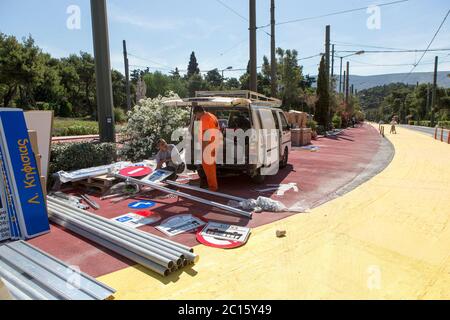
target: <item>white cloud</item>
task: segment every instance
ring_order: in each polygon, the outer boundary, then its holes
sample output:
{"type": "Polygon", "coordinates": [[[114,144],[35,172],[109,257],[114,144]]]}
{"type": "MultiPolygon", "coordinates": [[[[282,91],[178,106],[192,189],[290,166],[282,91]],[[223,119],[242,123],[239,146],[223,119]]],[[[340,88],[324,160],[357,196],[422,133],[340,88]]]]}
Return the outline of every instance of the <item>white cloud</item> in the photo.
{"type": "Polygon", "coordinates": [[[111,4],[109,7],[109,16],[111,21],[123,24],[127,24],[136,27],[154,31],[160,31],[177,30],[181,28],[185,25],[184,21],[179,19],[163,18],[165,19],[150,17],[146,17],[129,13],[115,5],[111,4]]]}

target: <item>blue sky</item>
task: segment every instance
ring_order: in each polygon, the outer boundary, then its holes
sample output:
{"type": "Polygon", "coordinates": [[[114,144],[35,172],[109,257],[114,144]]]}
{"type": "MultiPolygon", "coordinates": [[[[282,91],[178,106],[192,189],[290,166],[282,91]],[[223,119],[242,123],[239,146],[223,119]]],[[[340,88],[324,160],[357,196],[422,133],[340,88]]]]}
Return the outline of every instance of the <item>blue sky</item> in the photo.
{"type": "MultiPolygon", "coordinates": [[[[107,0],[109,15],[111,58],[113,68],[123,71],[122,40],[127,39],[130,64],[134,66],[148,66],[165,72],[174,67],[185,69],[191,52],[195,50],[201,70],[223,69],[229,66],[236,68],[245,68],[248,60],[248,22],[223,6],[216,0],[127,0],[107,0]]],[[[336,43],[336,50],[377,50],[363,45],[410,49],[425,49],[450,6],[449,0],[411,0],[404,3],[381,7],[380,29],[369,29],[366,22],[370,15],[365,10],[333,16],[277,26],[277,46],[287,49],[297,49],[300,57],[308,57],[324,51],[324,37],[325,25],[331,24],[331,40],[336,43]]],[[[89,0],[0,0],[0,32],[21,38],[31,34],[42,49],[58,58],[82,51],[93,52],[89,0]],[[66,27],[67,9],[72,4],[81,8],[81,29],[72,31],[66,27]]],[[[393,1],[389,0],[372,1],[360,0],[337,1],[329,0],[302,1],[298,0],[276,0],[278,22],[320,15],[342,10],[364,7],[393,1]]],[[[405,54],[385,54],[366,54],[351,58],[351,72],[358,75],[409,72],[413,64],[422,54],[411,53],[405,54]]],[[[450,70],[450,52],[427,53],[415,71],[433,71],[432,61],[435,55],[441,56],[440,70],[450,70]]],[[[270,20],[270,0],[257,0],[257,26],[266,25],[270,20]]],[[[450,48],[450,16],[433,43],[432,48],[450,48]]],[[[263,29],[258,32],[258,61],[260,65],[263,55],[269,55],[270,39],[263,29]]],[[[220,0],[246,17],[248,15],[248,0],[220,0]]],[[[304,73],[316,74],[319,57],[301,61],[304,66],[304,73]]],[[[227,72],[225,76],[239,76],[240,71],[227,72]]],[[[335,63],[337,73],[339,62],[338,58],[335,63]]]]}

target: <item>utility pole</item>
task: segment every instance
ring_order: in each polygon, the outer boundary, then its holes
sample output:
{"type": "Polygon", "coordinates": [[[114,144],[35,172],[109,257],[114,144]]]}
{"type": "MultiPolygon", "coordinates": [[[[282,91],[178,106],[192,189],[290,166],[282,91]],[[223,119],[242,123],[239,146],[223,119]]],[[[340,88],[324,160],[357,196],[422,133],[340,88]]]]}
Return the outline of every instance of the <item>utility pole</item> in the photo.
{"type": "Polygon", "coordinates": [[[257,92],[257,40],[256,33],[257,29],[256,24],[256,0],[249,0],[249,11],[250,15],[249,19],[250,27],[249,26],[250,38],[250,82],[249,86],[251,91],[257,92]]]}
{"type": "MultiPolygon", "coordinates": [[[[330,25],[327,25],[326,28],[325,42],[326,68],[326,75],[329,94],[331,91],[331,87],[330,68],[330,25]]],[[[329,127],[331,122],[330,121],[332,118],[332,111],[329,103],[327,107],[328,118],[325,129],[328,130],[329,127]]]]}
{"type": "Polygon", "coordinates": [[[349,111],[348,109],[349,101],[349,61],[347,61],[346,66],[346,78],[345,83],[346,81],[345,88],[345,94],[346,110],[349,111]]]}
{"type": "Polygon", "coordinates": [[[354,96],[354,86],[352,83],[351,88],[351,96],[354,96]]]}
{"type": "Polygon", "coordinates": [[[326,27],[325,46],[326,63],[327,77],[328,81],[330,81],[330,25],[327,25],[326,27]]]}
{"type": "Polygon", "coordinates": [[[433,79],[433,88],[432,97],[431,116],[431,127],[434,127],[434,123],[435,121],[434,116],[436,105],[436,101],[437,95],[436,97],[437,91],[437,81],[438,61],[438,56],[435,56],[434,74],[433,79]]]}
{"type": "Polygon", "coordinates": [[[344,99],[345,97],[345,91],[346,75],[346,71],[344,70],[343,74],[342,89],[342,93],[344,93],[344,99]]]}
{"type": "Polygon", "coordinates": [[[113,98],[112,89],[111,68],[109,46],[108,26],[106,0],[91,0],[91,13],[94,51],[96,80],[98,116],[100,139],[101,142],[115,142],[115,125],[113,109],[113,98]]]}
{"type": "MultiPolygon", "coordinates": [[[[428,112],[430,108],[430,83],[428,83],[427,88],[427,93],[426,104],[426,108],[425,115],[426,113],[427,112],[428,112]]],[[[421,120],[420,118],[419,120],[421,120]]]]}
{"type": "Polygon", "coordinates": [[[334,64],[335,50],[335,46],[333,43],[332,47],[332,51],[331,66],[331,76],[333,79],[334,75],[334,64]]]}
{"type": "Polygon", "coordinates": [[[128,59],[127,52],[126,40],[123,40],[123,47],[124,61],[125,71],[126,91],[126,96],[127,110],[130,111],[131,109],[131,95],[130,88],[129,69],[129,63],[128,59]]]}
{"type": "Polygon", "coordinates": [[[272,98],[277,96],[277,67],[276,54],[275,27],[275,0],[271,0],[271,94],[272,98]]]}
{"type": "MultiPolygon", "coordinates": [[[[343,92],[342,83],[342,65],[343,59],[344,58],[340,57],[340,67],[339,82],[339,93],[342,93],[343,92]]],[[[345,79],[345,76],[344,77],[345,79]]]]}

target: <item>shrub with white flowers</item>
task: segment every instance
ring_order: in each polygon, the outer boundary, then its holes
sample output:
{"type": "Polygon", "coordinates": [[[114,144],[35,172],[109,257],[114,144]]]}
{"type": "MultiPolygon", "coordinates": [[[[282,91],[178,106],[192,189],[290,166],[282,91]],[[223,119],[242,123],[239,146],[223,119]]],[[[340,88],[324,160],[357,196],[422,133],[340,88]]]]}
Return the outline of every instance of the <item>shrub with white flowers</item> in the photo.
{"type": "Polygon", "coordinates": [[[165,106],[163,102],[170,99],[175,99],[180,98],[171,91],[166,97],[159,96],[153,99],[142,99],[128,114],[128,122],[122,130],[124,137],[124,146],[119,151],[119,155],[130,161],[141,161],[150,158],[157,150],[157,143],[160,138],[165,139],[170,144],[172,133],[176,130],[188,126],[190,114],[187,108],[181,107],[165,106]]]}

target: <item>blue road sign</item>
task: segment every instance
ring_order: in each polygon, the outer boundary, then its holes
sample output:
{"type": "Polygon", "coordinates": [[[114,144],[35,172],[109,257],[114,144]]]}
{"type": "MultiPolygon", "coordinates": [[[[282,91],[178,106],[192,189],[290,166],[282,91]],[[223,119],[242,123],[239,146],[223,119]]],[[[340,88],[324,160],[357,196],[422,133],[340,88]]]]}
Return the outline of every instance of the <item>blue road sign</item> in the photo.
{"type": "Polygon", "coordinates": [[[19,109],[5,108],[0,108],[0,139],[2,142],[2,150],[3,166],[7,168],[2,173],[7,178],[2,181],[9,180],[8,186],[10,189],[11,202],[15,209],[16,216],[22,237],[27,238],[31,238],[49,232],[50,228],[47,213],[45,200],[40,181],[40,176],[37,167],[37,163],[32,148],[28,133],[23,111],[19,109]]]}
{"type": "Polygon", "coordinates": [[[128,204],[130,205],[127,206],[132,209],[146,209],[154,206],[155,204],[154,202],[150,201],[139,201],[128,204]]]}

